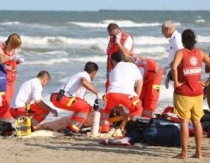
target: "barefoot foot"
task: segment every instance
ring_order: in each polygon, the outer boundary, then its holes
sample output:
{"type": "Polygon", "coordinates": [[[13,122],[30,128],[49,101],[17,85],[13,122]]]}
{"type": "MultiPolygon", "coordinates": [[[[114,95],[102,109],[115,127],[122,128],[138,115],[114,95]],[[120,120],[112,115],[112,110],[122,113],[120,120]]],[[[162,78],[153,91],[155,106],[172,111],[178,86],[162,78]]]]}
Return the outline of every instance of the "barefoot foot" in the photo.
{"type": "Polygon", "coordinates": [[[175,156],[172,158],[183,159],[187,159],[187,155],[181,154],[179,154],[175,156]]]}

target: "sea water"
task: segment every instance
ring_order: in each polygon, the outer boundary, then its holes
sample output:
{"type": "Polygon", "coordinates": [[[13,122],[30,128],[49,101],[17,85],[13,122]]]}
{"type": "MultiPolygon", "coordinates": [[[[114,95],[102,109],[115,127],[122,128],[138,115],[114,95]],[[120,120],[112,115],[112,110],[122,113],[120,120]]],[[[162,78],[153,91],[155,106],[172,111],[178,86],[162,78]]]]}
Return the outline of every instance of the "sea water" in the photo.
{"type": "MultiPolygon", "coordinates": [[[[20,34],[23,43],[21,48],[18,53],[25,58],[25,62],[19,65],[17,72],[18,76],[16,84],[16,91],[21,83],[36,76],[40,70],[46,70],[50,72],[52,79],[48,85],[43,90],[43,97],[44,101],[59,111],[59,117],[70,113],[54,107],[49,100],[51,91],[53,91],[70,76],[80,71],[82,71],[86,62],[91,61],[95,62],[99,65],[99,70],[96,77],[92,83],[99,89],[101,93],[104,93],[104,89],[106,74],[106,48],[109,39],[106,28],[108,24],[113,22],[118,24],[121,28],[132,35],[135,43],[134,50],[135,54],[145,57],[149,57],[155,59],[158,63],[164,67],[167,63],[168,51],[168,40],[164,38],[161,32],[161,25],[166,20],[172,20],[176,23],[178,32],[181,32],[188,27],[194,30],[197,36],[197,47],[203,49],[206,53],[210,53],[210,11],[97,11],[93,12],[43,11],[0,11],[0,42],[5,41],[10,34],[15,32],[20,34]]],[[[161,83],[160,98],[159,103],[157,108],[157,112],[161,112],[163,108],[173,105],[173,87],[172,82],[168,90],[165,88],[164,83],[165,75],[161,83]]],[[[86,100],[92,105],[96,96],[87,91],[86,100]]],[[[202,78],[203,82],[209,76],[203,72],[204,74],[202,78]]],[[[207,108],[207,104],[204,100],[203,108],[207,108]]],[[[52,115],[49,115],[48,119],[54,119],[52,115]]]]}

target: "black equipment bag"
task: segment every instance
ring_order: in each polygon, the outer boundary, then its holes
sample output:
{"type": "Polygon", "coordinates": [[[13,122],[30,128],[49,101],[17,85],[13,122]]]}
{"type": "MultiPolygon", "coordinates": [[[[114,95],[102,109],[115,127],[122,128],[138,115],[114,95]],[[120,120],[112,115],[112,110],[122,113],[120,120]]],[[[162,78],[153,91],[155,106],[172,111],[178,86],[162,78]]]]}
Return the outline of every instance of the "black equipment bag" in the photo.
{"type": "Polygon", "coordinates": [[[172,122],[166,119],[158,118],[152,118],[150,122],[150,125],[145,129],[144,134],[144,141],[149,144],[152,145],[164,146],[173,147],[177,147],[181,146],[180,135],[180,131],[179,124],[177,123],[172,122]]]}
{"type": "Polygon", "coordinates": [[[13,125],[9,122],[0,121],[0,135],[3,136],[11,136],[15,130],[12,126],[13,125]]]}

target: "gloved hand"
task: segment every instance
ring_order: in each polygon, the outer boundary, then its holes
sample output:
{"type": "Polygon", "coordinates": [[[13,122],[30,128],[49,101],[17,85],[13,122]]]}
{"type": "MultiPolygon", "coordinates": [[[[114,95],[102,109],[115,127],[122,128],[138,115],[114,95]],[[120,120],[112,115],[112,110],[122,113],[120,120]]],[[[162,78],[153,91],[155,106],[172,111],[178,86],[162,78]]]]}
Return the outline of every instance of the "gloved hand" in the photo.
{"type": "Polygon", "coordinates": [[[22,63],[26,60],[24,58],[20,57],[17,61],[17,63],[22,63]]]}
{"type": "Polygon", "coordinates": [[[103,95],[100,93],[98,93],[96,98],[98,99],[102,99],[103,95]]]}
{"type": "Polygon", "coordinates": [[[164,69],[164,74],[167,75],[168,75],[168,74],[171,69],[170,65],[167,65],[164,69]]]}
{"type": "Polygon", "coordinates": [[[99,99],[99,104],[98,104],[100,109],[104,110],[106,107],[106,103],[103,99],[99,99]]]}
{"type": "Polygon", "coordinates": [[[17,54],[10,57],[11,62],[12,61],[16,61],[18,63],[16,64],[22,63],[26,60],[25,59],[19,55],[17,54]]]}
{"type": "Polygon", "coordinates": [[[168,89],[169,88],[169,84],[170,80],[169,76],[167,74],[165,81],[165,88],[168,89]]]}
{"type": "Polygon", "coordinates": [[[120,31],[116,34],[115,38],[115,42],[116,44],[120,43],[122,35],[121,31],[120,31]]]}
{"type": "Polygon", "coordinates": [[[100,109],[99,106],[99,99],[97,97],[94,102],[94,103],[93,107],[94,111],[98,111],[100,109]]]}
{"type": "Polygon", "coordinates": [[[10,60],[13,61],[17,61],[21,59],[20,55],[17,54],[15,55],[10,56],[10,60]]]}
{"type": "Polygon", "coordinates": [[[52,115],[53,113],[56,118],[58,116],[58,114],[57,110],[53,109],[51,109],[50,113],[51,111],[52,115]]]}
{"type": "Polygon", "coordinates": [[[96,98],[94,102],[93,108],[96,112],[97,111],[101,109],[105,109],[106,107],[106,102],[102,99],[100,99],[96,98]]]}

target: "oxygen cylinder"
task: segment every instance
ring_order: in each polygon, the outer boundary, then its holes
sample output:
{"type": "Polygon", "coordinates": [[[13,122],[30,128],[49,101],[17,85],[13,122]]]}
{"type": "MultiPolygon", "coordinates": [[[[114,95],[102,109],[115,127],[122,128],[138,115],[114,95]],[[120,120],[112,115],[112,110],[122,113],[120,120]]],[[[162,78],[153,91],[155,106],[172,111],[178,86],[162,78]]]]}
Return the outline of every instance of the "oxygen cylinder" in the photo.
{"type": "Polygon", "coordinates": [[[97,136],[99,133],[100,119],[100,112],[98,111],[94,111],[93,118],[93,123],[91,132],[92,136],[97,136]]]}

